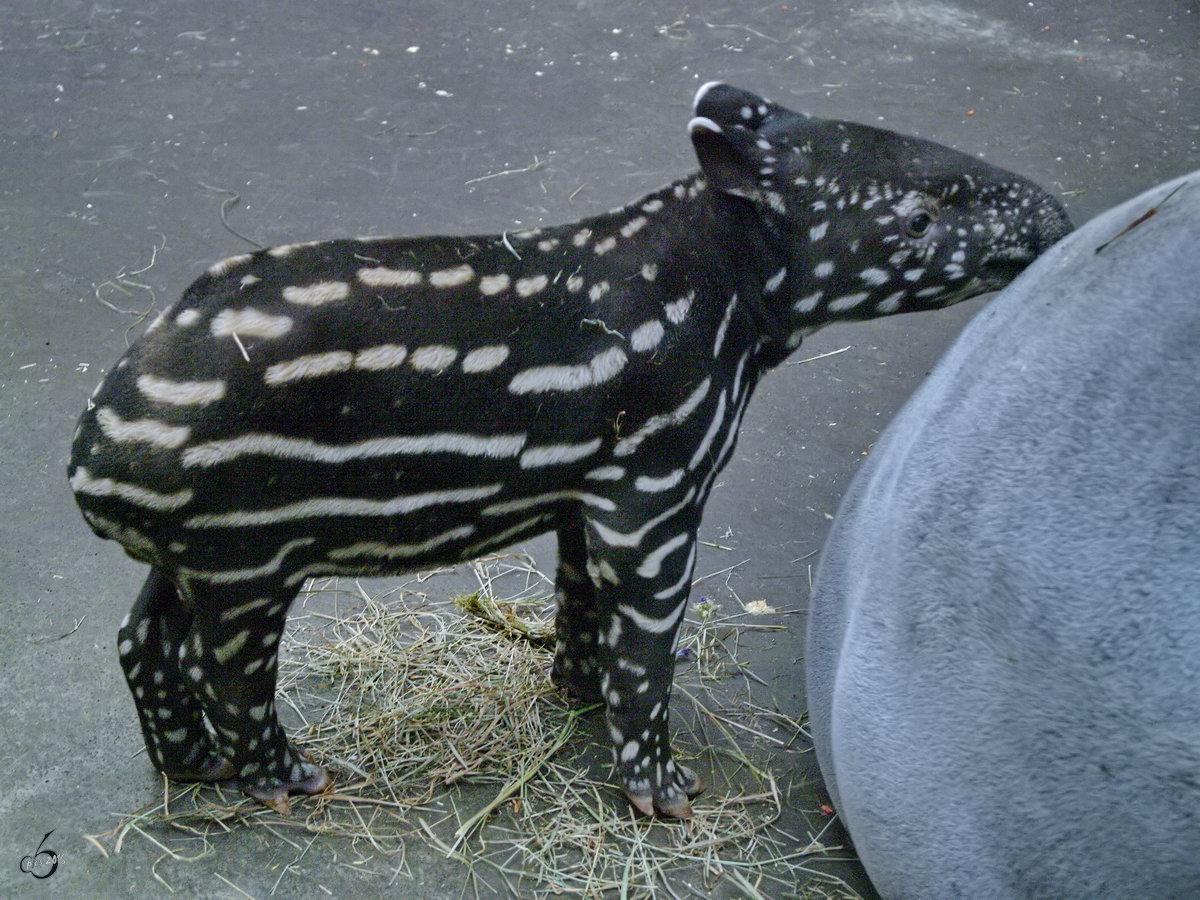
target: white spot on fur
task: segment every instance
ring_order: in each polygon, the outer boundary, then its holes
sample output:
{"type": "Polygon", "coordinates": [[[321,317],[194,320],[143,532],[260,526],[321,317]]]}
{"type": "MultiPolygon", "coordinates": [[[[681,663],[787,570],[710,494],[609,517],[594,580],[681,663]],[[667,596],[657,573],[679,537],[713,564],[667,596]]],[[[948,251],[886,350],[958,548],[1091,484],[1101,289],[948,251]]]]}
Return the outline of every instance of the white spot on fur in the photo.
{"type": "MultiPolygon", "coordinates": [[[[683,610],[687,602],[687,591],[689,587],[696,556],[696,544],[693,542],[680,579],[674,584],[657,592],[653,595],[655,599],[666,599],[676,596],[683,591],[684,596],[675,612],[668,619],[675,619],[668,627],[673,627],[682,616],[683,610]]],[[[666,630],[665,626],[662,630],[666,630]]]]}
{"type": "Polygon", "coordinates": [[[796,301],[792,308],[799,313],[808,313],[813,311],[821,300],[823,295],[823,291],[818,291],[796,301]]]}
{"type": "Polygon", "coordinates": [[[684,470],[680,467],[665,476],[656,478],[644,475],[638,477],[635,481],[635,488],[640,491],[650,493],[664,492],[675,487],[683,480],[684,470]]]}
{"type": "Polygon", "coordinates": [[[522,535],[530,535],[535,527],[539,526],[548,521],[553,515],[546,513],[542,513],[496,533],[490,534],[485,540],[465,548],[460,554],[460,559],[467,560],[477,558],[484,550],[493,548],[506,546],[515,538],[522,535]]]}
{"type": "Polygon", "coordinates": [[[647,352],[654,349],[659,344],[665,333],[664,325],[657,319],[653,319],[637,327],[630,336],[630,342],[632,349],[636,352],[647,352]]]}
{"type": "Polygon", "coordinates": [[[607,382],[616,376],[624,367],[628,357],[619,347],[613,346],[598,354],[589,363],[577,365],[557,365],[534,367],[523,371],[514,376],[509,386],[509,392],[516,394],[538,393],[552,391],[574,391],[607,382]]]}
{"type": "Polygon", "coordinates": [[[164,494],[134,485],[115,481],[107,478],[93,479],[85,467],[79,466],[70,480],[70,486],[73,492],[104,497],[113,496],[139,506],[158,511],[175,511],[186,505],[193,497],[193,490],[185,489],[172,494],[164,494]]]}
{"type": "Polygon", "coordinates": [[[516,292],[520,297],[527,298],[543,290],[548,285],[548,279],[543,273],[532,277],[520,279],[516,282],[515,288],[516,292]]]}
{"type": "Polygon", "coordinates": [[[827,307],[830,312],[839,312],[848,310],[857,306],[870,296],[870,292],[859,292],[851,294],[840,296],[830,301],[827,307]]]}
{"type": "Polygon", "coordinates": [[[423,279],[422,273],[418,271],[396,269],[385,267],[365,267],[358,270],[357,275],[358,280],[369,287],[410,287],[421,283],[423,279]]]}
{"type": "Polygon", "coordinates": [[[600,256],[610,251],[615,247],[617,242],[615,237],[611,236],[596,243],[593,249],[596,255],[600,256]]]}
{"type": "MultiPolygon", "coordinates": [[[[184,521],[184,526],[190,528],[220,527],[241,528],[256,525],[269,525],[298,520],[331,516],[385,518],[409,513],[432,506],[457,503],[470,503],[493,495],[502,489],[502,483],[398,496],[384,500],[372,498],[338,497],[314,497],[280,507],[197,515],[184,521]]],[[[267,639],[273,637],[269,634],[264,640],[264,647],[269,645],[267,639]]],[[[278,641],[279,634],[274,631],[273,639],[278,641]]]]}
{"type": "Polygon", "coordinates": [[[630,238],[645,226],[648,220],[643,216],[639,216],[626,223],[620,230],[621,235],[626,238],[630,238]]]}
{"type": "Polygon", "coordinates": [[[694,470],[707,455],[724,420],[726,401],[726,391],[722,390],[718,398],[716,409],[707,431],[692,456],[688,465],[688,470],[694,470]]]}
{"type": "Polygon", "coordinates": [[[264,382],[272,387],[293,381],[323,376],[348,371],[354,365],[354,354],[347,351],[331,351],[325,353],[306,355],[271,365],[264,372],[264,382]]]}
{"type": "Polygon", "coordinates": [[[473,268],[469,265],[464,264],[450,269],[436,271],[429,274],[429,282],[431,286],[439,288],[448,288],[460,286],[471,281],[475,274],[473,268]]]}
{"type": "Polygon", "coordinates": [[[664,311],[668,320],[675,325],[681,324],[686,317],[693,301],[695,298],[695,291],[690,291],[684,296],[664,305],[664,311]]]}
{"type": "Polygon", "coordinates": [[[143,419],[131,421],[123,420],[112,408],[104,407],[96,410],[96,418],[105,436],[116,443],[145,443],[164,449],[175,449],[187,442],[191,432],[188,426],[171,426],[163,422],[150,419],[143,419]]]}
{"type": "Polygon", "coordinates": [[[275,258],[283,258],[289,255],[298,249],[319,245],[322,241],[309,241],[307,242],[299,242],[277,246],[268,250],[269,255],[275,258]]]}
{"type": "Polygon", "coordinates": [[[455,348],[445,345],[428,345],[415,349],[412,353],[409,360],[410,366],[419,371],[440,373],[454,363],[459,353],[455,348]]]}
{"type": "Polygon", "coordinates": [[[145,330],[144,335],[149,335],[158,330],[165,323],[172,310],[167,309],[157,315],[145,330]]]}
{"type": "Polygon", "coordinates": [[[622,629],[622,622],[620,616],[614,614],[610,619],[610,625],[607,635],[601,637],[609,647],[615,649],[618,645],[622,629]]]}
{"type": "Polygon", "coordinates": [[[463,371],[469,373],[478,373],[493,370],[502,364],[510,356],[510,350],[505,344],[483,346],[472,351],[463,358],[462,365],[463,371]]]}
{"type": "Polygon", "coordinates": [[[381,437],[345,444],[320,443],[304,438],[294,438],[281,435],[250,433],[226,440],[203,443],[184,451],[182,461],[184,468],[213,466],[249,454],[265,455],[283,459],[294,459],[333,464],[393,455],[447,453],[494,458],[512,458],[520,453],[526,439],[524,434],[481,436],[452,432],[437,432],[429,434],[381,437]]]}
{"type": "Polygon", "coordinates": [[[539,506],[550,505],[566,501],[578,501],[606,512],[615,510],[616,504],[607,498],[584,492],[567,489],[492,504],[481,511],[483,515],[496,516],[539,506]]]}
{"type": "Polygon", "coordinates": [[[252,611],[265,605],[271,602],[271,598],[266,597],[253,600],[235,607],[226,609],[221,612],[219,619],[220,623],[225,623],[239,616],[252,611]]]}
{"type": "Polygon", "coordinates": [[[621,457],[633,454],[644,440],[662,429],[680,424],[690,416],[704,399],[711,386],[711,378],[706,377],[676,409],[670,412],[649,417],[634,433],[618,441],[613,451],[614,456],[621,457]]]}
{"type": "Polygon", "coordinates": [[[179,382],[146,374],[138,376],[137,385],[139,390],[148,400],[179,406],[205,406],[223,398],[226,392],[226,383],[221,380],[195,381],[179,382]]]}
{"type": "Polygon", "coordinates": [[[219,664],[224,665],[240,650],[250,636],[250,630],[243,630],[221,646],[214,648],[213,655],[219,664]]]}
{"type": "MultiPolygon", "coordinates": [[[[643,631],[654,634],[661,634],[669,632],[677,625],[682,616],[687,604],[686,598],[676,606],[674,611],[662,618],[648,617],[627,604],[621,604],[617,607],[621,613],[643,631]]],[[[687,574],[690,579],[690,571],[687,574]]]]}
{"type": "Polygon", "coordinates": [[[350,285],[344,282],[322,282],[307,286],[290,286],[283,288],[282,296],[285,301],[297,305],[314,307],[342,300],[350,295],[350,285]]]}
{"type": "Polygon", "coordinates": [[[722,346],[738,299],[735,293],[731,298],[728,304],[721,322],[718,327],[713,349],[713,358],[716,359],[719,355],[722,346]]]}
{"type": "Polygon", "coordinates": [[[505,290],[509,285],[511,280],[509,275],[505,273],[500,273],[493,275],[481,278],[479,288],[481,293],[487,296],[493,296],[505,290]]]}
{"type": "Polygon", "coordinates": [[[597,480],[614,481],[622,479],[625,475],[626,471],[624,467],[613,465],[607,465],[589,471],[585,476],[586,479],[597,480]]]}
{"type": "Polygon", "coordinates": [[[252,255],[248,253],[229,257],[216,263],[209,267],[207,271],[210,275],[218,277],[227,273],[232,269],[251,260],[252,255]]]}
{"type": "Polygon", "coordinates": [[[241,309],[225,309],[212,319],[209,332],[215,337],[229,337],[236,333],[239,337],[272,339],[282,337],[290,331],[293,325],[293,319],[288,316],[270,315],[252,307],[248,307],[241,309]]]}
{"type": "Polygon", "coordinates": [[[531,447],[522,453],[519,467],[526,469],[552,465],[569,464],[586,458],[594,454],[600,449],[602,442],[599,437],[585,443],[569,444],[555,444],[531,447]]]}
{"type": "Polygon", "coordinates": [[[401,345],[391,344],[383,344],[361,350],[355,356],[353,368],[370,371],[379,371],[397,367],[402,364],[407,356],[407,348],[401,345]]]}
{"type": "Polygon", "coordinates": [[[880,314],[885,315],[896,312],[901,307],[901,302],[906,293],[905,291],[897,291],[885,298],[876,305],[876,309],[880,314]]]}
{"type": "Polygon", "coordinates": [[[607,581],[616,586],[620,585],[620,580],[612,565],[606,560],[601,560],[597,567],[597,571],[602,579],[607,581]]]}
{"type": "Polygon", "coordinates": [[[328,554],[330,559],[341,560],[352,559],[363,556],[384,559],[410,558],[425,554],[447,543],[468,537],[476,531],[473,525],[468,524],[455,527],[432,537],[423,542],[410,544],[385,544],[378,542],[362,542],[347,547],[331,549],[328,554]]]}

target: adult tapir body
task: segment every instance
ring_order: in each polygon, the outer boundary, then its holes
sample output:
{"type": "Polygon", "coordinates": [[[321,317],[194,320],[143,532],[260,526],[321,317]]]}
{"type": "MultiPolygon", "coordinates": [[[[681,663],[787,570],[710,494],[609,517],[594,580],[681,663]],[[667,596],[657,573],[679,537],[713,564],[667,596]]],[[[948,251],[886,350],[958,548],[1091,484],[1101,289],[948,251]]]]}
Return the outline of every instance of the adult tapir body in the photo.
{"type": "Polygon", "coordinates": [[[75,438],[68,477],[91,527],[153,568],[119,636],[119,651],[153,763],[174,779],[236,778],[250,794],[285,809],[289,791],[316,792],[329,783],[326,774],[295,751],[278,725],[274,708],[275,662],[289,604],[309,575],[380,575],[464,560],[546,531],[558,533],[558,644],[552,677],[577,695],[604,700],[621,784],[638,809],[687,816],[698,781],[671,759],[667,726],[674,643],[689,593],[700,516],[714,478],[732,453],[741,417],[759,376],[825,322],[939,307],[1002,286],[1071,227],[1060,206],[1035,184],[938,145],[863,126],[808,118],[735,88],[711,83],[698,92],[690,130],[702,170],[611,214],[564,226],[495,236],[330,241],[279,247],[218,262],[128,351],[95,393],[75,438]]]}
{"type": "Polygon", "coordinates": [[[1147,192],[1088,223],[1045,255],[978,315],[883,435],[851,484],[825,548],[815,586],[806,659],[812,729],[826,783],[869,874],[884,898],[1000,900],[1187,900],[1200,892],[1200,172],[1147,192]]]}

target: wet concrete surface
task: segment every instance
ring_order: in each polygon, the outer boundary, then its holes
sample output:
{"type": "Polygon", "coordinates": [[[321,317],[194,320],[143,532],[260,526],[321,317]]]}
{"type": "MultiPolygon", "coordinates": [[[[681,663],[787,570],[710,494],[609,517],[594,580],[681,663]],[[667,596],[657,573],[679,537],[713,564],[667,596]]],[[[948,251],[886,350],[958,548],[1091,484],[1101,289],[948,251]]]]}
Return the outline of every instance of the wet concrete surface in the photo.
{"type": "MultiPolygon", "coordinates": [[[[63,475],[71,432],[88,394],[123,349],[134,316],[117,311],[164,307],[211,262],[248,248],[221,221],[263,244],[364,234],[475,233],[567,221],[615,207],[695,168],[685,130],[692,93],[702,81],[724,79],[810,113],[877,124],[941,141],[1033,178],[1060,195],[1077,223],[1167,178],[1200,168],[1200,11],[1194,3],[899,2],[734,4],[488,3],[475,7],[432,3],[168,3],[130,8],[62,0],[13,0],[0,23],[0,563],[0,735],[5,790],[0,803],[0,897],[168,896],[150,872],[161,852],[142,840],[107,860],[82,839],[145,803],[157,788],[115,654],[115,631],[145,572],[89,532],[76,511],[63,475]],[[34,882],[17,865],[51,829],[60,864],[53,877],[34,882]]],[[[805,608],[809,573],[845,485],[876,436],[983,299],[945,311],[826,329],[763,382],[743,424],[741,442],[708,505],[700,538],[733,550],[703,547],[698,574],[746,563],[695,590],[723,604],[762,599],[779,608],[805,608]]],[[[415,841],[408,850],[413,874],[386,888],[338,863],[339,841],[321,838],[273,897],[458,897],[464,888],[462,869],[415,841]]],[[[267,897],[291,851],[260,832],[241,829],[201,862],[158,865],[178,896],[243,897],[215,875],[227,876],[252,897],[267,897]]],[[[786,636],[754,641],[747,660],[765,682],[755,701],[803,712],[803,615],[792,615],[786,636]]],[[[818,774],[811,753],[781,753],[780,766],[815,785],[793,794],[800,821],[820,826],[818,774]]],[[[848,862],[834,868],[869,897],[861,872],[848,862]]]]}

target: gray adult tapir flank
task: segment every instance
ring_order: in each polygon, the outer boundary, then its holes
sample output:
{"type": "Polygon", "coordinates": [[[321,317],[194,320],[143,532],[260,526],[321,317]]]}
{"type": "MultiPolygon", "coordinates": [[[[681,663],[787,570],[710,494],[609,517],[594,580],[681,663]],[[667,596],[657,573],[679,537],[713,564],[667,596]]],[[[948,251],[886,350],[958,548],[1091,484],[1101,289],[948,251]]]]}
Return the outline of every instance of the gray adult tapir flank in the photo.
{"type": "Polygon", "coordinates": [[[847,493],[822,557],[813,600],[806,659],[812,729],[828,788],[871,878],[884,898],[1053,898],[1063,900],[1200,898],[1200,176],[1198,172],[1151,190],[1089,222],[1031,266],[974,320],[879,440],[847,493]]]}

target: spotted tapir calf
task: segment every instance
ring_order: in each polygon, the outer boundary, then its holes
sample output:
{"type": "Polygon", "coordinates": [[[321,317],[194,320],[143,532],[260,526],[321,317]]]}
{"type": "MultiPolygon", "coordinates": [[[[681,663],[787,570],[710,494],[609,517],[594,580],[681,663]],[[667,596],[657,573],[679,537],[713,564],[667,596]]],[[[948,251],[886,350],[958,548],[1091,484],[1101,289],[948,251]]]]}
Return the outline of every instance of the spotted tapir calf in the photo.
{"type": "Polygon", "coordinates": [[[1153,189],[1090,221],[1048,253],[977,316],[877,442],[847,492],[822,556],[812,602],[806,659],[811,726],[825,783],[883,900],[1194,900],[1200,896],[1200,253],[1200,171],[1153,189]]]}
{"type": "Polygon", "coordinates": [[[690,133],[702,170],[615,212],[563,226],[490,236],[339,240],[282,246],[217,262],[134,344],[96,391],[74,437],[69,482],[90,526],[152,569],[119,635],[119,653],[153,763],[173,780],[236,778],[246,793],[286,810],[289,792],[318,793],[330,779],[292,746],[277,722],[274,700],[277,650],[290,603],[309,576],[393,574],[472,558],[550,530],[558,535],[555,682],[581,698],[604,701],[620,783],[638,810],[686,817],[699,781],[671,758],[667,732],[674,644],[690,590],[698,524],[714,479],[731,456],[743,412],[762,372],[784,359],[808,333],[829,322],[940,307],[1002,286],[1072,227],[1056,200],[1021,178],[939,145],[860,125],[809,118],[730,86],[708,83],[696,95],[690,133]]]}

